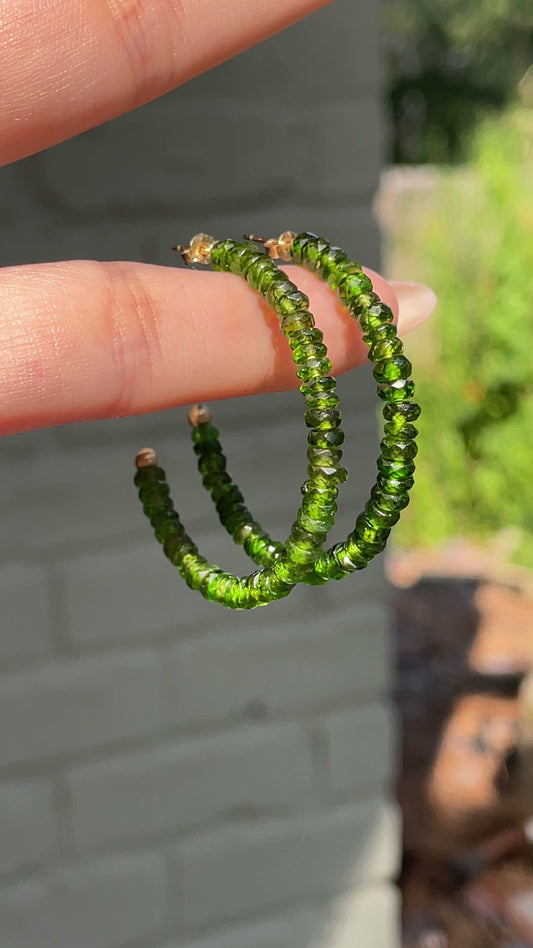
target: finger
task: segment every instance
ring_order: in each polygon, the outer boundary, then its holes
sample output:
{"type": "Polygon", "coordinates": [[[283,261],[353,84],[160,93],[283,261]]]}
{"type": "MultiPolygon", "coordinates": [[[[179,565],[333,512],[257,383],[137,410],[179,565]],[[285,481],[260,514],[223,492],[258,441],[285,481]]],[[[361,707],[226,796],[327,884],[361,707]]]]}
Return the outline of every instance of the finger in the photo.
{"type": "MultiPolygon", "coordinates": [[[[72,262],[5,269],[0,278],[0,434],[75,421],[143,413],[198,401],[293,388],[298,385],[289,347],[281,334],[276,314],[238,277],[228,274],[181,270],[131,263],[72,262]]],[[[330,289],[311,274],[298,270],[297,283],[310,296],[317,323],[323,330],[335,373],[342,373],[366,360],[366,348],[355,324],[340,307],[330,289]]],[[[393,288],[377,275],[371,274],[377,292],[397,311],[397,301],[393,288]]],[[[425,304],[426,313],[433,305],[433,295],[426,288],[425,304]]]]}
{"type": "Polygon", "coordinates": [[[114,0],[57,0],[32,4],[24,0],[13,0],[0,6],[0,59],[2,66],[0,100],[0,165],[54,144],[151,100],[313,11],[331,0],[218,0],[114,0]]]}

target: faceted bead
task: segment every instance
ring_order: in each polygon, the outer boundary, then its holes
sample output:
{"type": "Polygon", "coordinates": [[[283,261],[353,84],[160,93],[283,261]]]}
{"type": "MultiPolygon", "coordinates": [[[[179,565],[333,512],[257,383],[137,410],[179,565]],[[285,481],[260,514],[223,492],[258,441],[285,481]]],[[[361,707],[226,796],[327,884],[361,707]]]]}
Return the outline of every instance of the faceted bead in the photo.
{"type": "Polygon", "coordinates": [[[224,470],[226,466],[226,460],[223,455],[218,454],[214,454],[209,456],[199,458],[198,467],[202,474],[210,474],[215,472],[224,470]]]}
{"type": "Polygon", "coordinates": [[[346,543],[340,543],[335,545],[332,550],[332,554],[338,564],[345,572],[350,573],[356,570],[364,568],[367,565],[368,559],[356,544],[353,541],[348,549],[346,543]]]}
{"type": "Polygon", "coordinates": [[[397,328],[394,323],[386,323],[370,329],[363,333],[363,340],[368,346],[372,346],[378,343],[382,343],[389,340],[398,340],[397,328]]]}
{"type": "Polygon", "coordinates": [[[233,534],[234,531],[240,526],[248,521],[250,517],[250,513],[244,505],[238,504],[234,506],[232,511],[228,516],[224,518],[224,524],[229,533],[233,534]]]}
{"type": "Polygon", "coordinates": [[[236,245],[235,241],[231,240],[223,240],[215,243],[210,252],[210,263],[214,270],[228,270],[230,265],[230,257],[236,245]]]}
{"type": "Polygon", "coordinates": [[[230,262],[229,271],[236,275],[241,275],[243,269],[249,261],[253,252],[248,244],[236,244],[231,255],[230,262]]]}
{"type": "Polygon", "coordinates": [[[172,511],[173,516],[168,515],[167,519],[159,519],[154,528],[156,539],[163,544],[170,537],[177,534],[183,536],[185,531],[181,524],[175,511],[172,511]]]}
{"type": "Polygon", "coordinates": [[[365,516],[378,528],[390,528],[397,523],[400,517],[400,510],[386,510],[381,508],[372,501],[368,501],[365,507],[365,516]]]}
{"type": "Polygon", "coordinates": [[[393,460],[385,458],[379,457],[377,461],[377,466],[380,473],[387,478],[393,478],[401,481],[411,477],[415,470],[415,464],[410,461],[393,460]]]}
{"type": "Polygon", "coordinates": [[[309,232],[303,232],[296,237],[293,241],[290,248],[290,254],[293,261],[297,264],[302,264],[304,252],[306,247],[309,242],[314,242],[318,239],[316,235],[309,232]]]}
{"type": "Polygon", "coordinates": [[[271,568],[275,576],[283,583],[292,586],[297,581],[294,575],[294,570],[289,560],[282,554],[274,563],[271,568]]]}
{"type": "Polygon", "coordinates": [[[246,269],[245,278],[252,289],[259,290],[262,285],[262,279],[265,274],[272,275],[272,268],[271,261],[262,254],[261,254],[259,259],[246,269]]]}
{"type": "Polygon", "coordinates": [[[183,536],[180,534],[172,534],[163,542],[163,549],[166,556],[174,566],[177,566],[181,558],[181,553],[183,540],[183,536]]]}
{"type": "Polygon", "coordinates": [[[193,449],[195,454],[200,457],[210,457],[214,455],[222,455],[222,448],[221,443],[216,439],[211,440],[202,440],[193,444],[193,449]]]}
{"type": "Polygon", "coordinates": [[[414,478],[412,474],[400,478],[396,477],[394,473],[386,474],[379,473],[376,482],[380,488],[388,492],[400,495],[408,492],[414,486],[414,478]]]}
{"type": "MultiPolygon", "coordinates": [[[[317,259],[316,264],[316,271],[319,277],[330,284],[338,284],[338,279],[342,272],[342,266],[349,263],[349,259],[343,250],[335,246],[331,246],[321,253],[317,259]]],[[[337,285],[333,285],[334,290],[337,285]]]]}
{"type": "Polygon", "coordinates": [[[399,435],[402,440],[412,440],[416,438],[419,432],[415,426],[407,422],[406,423],[401,416],[391,422],[387,422],[384,426],[384,435],[390,439],[398,438],[399,435]]]}
{"type": "Polygon", "coordinates": [[[257,288],[262,297],[267,300],[269,294],[279,279],[278,271],[274,267],[270,266],[271,267],[264,267],[259,274],[257,278],[257,288]]]}
{"type": "Polygon", "coordinates": [[[299,511],[297,519],[300,526],[309,533],[321,537],[325,537],[334,524],[334,517],[328,517],[322,514],[320,519],[317,519],[310,516],[303,510],[299,511]]]}
{"type": "Polygon", "coordinates": [[[377,362],[389,359],[398,355],[402,355],[403,351],[403,343],[398,337],[376,342],[371,345],[368,355],[369,359],[373,362],[377,362]]]}
{"type": "Polygon", "coordinates": [[[399,355],[392,358],[376,363],[373,372],[374,377],[379,383],[395,381],[399,379],[408,379],[412,371],[412,364],[404,355],[399,355]]]}
{"type": "Polygon", "coordinates": [[[328,488],[344,482],[347,478],[347,472],[345,468],[331,468],[315,467],[309,464],[307,471],[313,488],[328,488]]]}
{"type": "Polygon", "coordinates": [[[362,569],[367,565],[370,558],[369,554],[362,543],[357,541],[354,536],[350,534],[344,544],[347,555],[352,562],[356,564],[356,569],[362,569]]]}
{"type": "Polygon", "coordinates": [[[315,499],[320,503],[328,503],[333,502],[336,500],[338,493],[337,487],[333,484],[323,485],[318,486],[313,482],[307,481],[301,486],[300,491],[304,496],[304,498],[315,499]]]}
{"type": "Polygon", "coordinates": [[[338,286],[337,293],[341,302],[345,305],[349,306],[358,297],[362,294],[372,290],[372,284],[370,279],[357,267],[350,267],[344,279],[338,286]]]}
{"type": "Polygon", "coordinates": [[[314,394],[310,393],[306,395],[305,400],[307,407],[311,409],[319,409],[334,408],[338,406],[340,400],[338,395],[334,392],[318,392],[314,394]]]}
{"type": "Polygon", "coordinates": [[[408,401],[404,401],[400,403],[390,403],[385,405],[382,413],[385,420],[391,422],[401,417],[408,421],[416,421],[420,415],[421,411],[420,406],[416,403],[408,401]]]}
{"type": "Polygon", "coordinates": [[[293,351],[293,360],[296,365],[301,365],[306,364],[311,360],[317,361],[323,359],[327,356],[327,349],[325,345],[314,343],[316,344],[294,346],[293,351]]]}
{"type": "Polygon", "coordinates": [[[320,359],[311,359],[308,363],[297,368],[296,373],[297,377],[304,381],[309,381],[319,379],[323,376],[328,375],[332,368],[330,360],[326,358],[320,359]]]}
{"type": "Polygon", "coordinates": [[[302,292],[298,290],[284,295],[276,302],[276,310],[280,316],[291,316],[299,312],[307,312],[309,309],[309,298],[302,292]]]}
{"type": "Polygon", "coordinates": [[[191,431],[191,437],[194,444],[201,443],[205,441],[217,440],[219,436],[219,432],[213,424],[209,423],[198,424],[198,427],[193,427],[191,431]]]}
{"type": "Polygon", "coordinates": [[[292,333],[289,338],[289,344],[292,350],[299,345],[319,344],[323,342],[323,332],[315,326],[311,328],[303,328],[292,333]]]}
{"type": "Polygon", "coordinates": [[[377,298],[364,308],[364,310],[359,317],[359,324],[363,333],[367,333],[379,329],[382,325],[392,324],[394,319],[394,315],[390,307],[377,298]]]}
{"type": "Polygon", "coordinates": [[[307,311],[299,311],[281,318],[280,325],[283,333],[287,336],[305,329],[314,328],[315,324],[314,319],[311,313],[307,311]]]}
{"type": "Polygon", "coordinates": [[[322,253],[331,249],[329,242],[322,238],[317,237],[312,241],[308,241],[303,248],[302,259],[303,266],[311,270],[316,270],[317,262],[322,253]]]}
{"type": "Polygon", "coordinates": [[[319,580],[324,583],[332,579],[339,580],[344,578],[348,575],[349,570],[342,568],[334,557],[330,557],[326,552],[317,557],[315,564],[315,573],[319,580]]]}
{"type": "Polygon", "coordinates": [[[307,427],[323,430],[336,428],[341,424],[342,418],[341,412],[337,409],[308,409],[305,414],[305,423],[307,427]]]}
{"type": "Polygon", "coordinates": [[[336,379],[331,376],[326,376],[328,377],[314,378],[303,382],[300,386],[300,392],[307,401],[308,396],[312,397],[323,392],[333,392],[336,387],[336,379]]]}
{"type": "Polygon", "coordinates": [[[407,440],[391,440],[386,438],[381,441],[380,448],[382,456],[389,459],[396,460],[407,461],[412,459],[418,454],[418,447],[415,441],[407,440]]]}
{"type": "Polygon", "coordinates": [[[312,430],[308,433],[308,443],[316,447],[327,448],[331,446],[339,446],[344,442],[345,438],[344,433],[339,429],[322,431],[320,430],[316,431],[312,430]]]}
{"type": "Polygon", "coordinates": [[[387,482],[382,482],[379,484],[375,484],[371,491],[371,499],[383,510],[400,510],[407,506],[409,500],[409,496],[406,490],[400,489],[397,493],[391,492],[387,490],[387,482]]]}
{"type": "Polygon", "coordinates": [[[334,447],[322,448],[310,445],[307,450],[307,458],[313,466],[318,466],[333,467],[338,466],[342,458],[343,453],[341,447],[334,447]]]}
{"type": "Polygon", "coordinates": [[[364,290],[360,294],[349,301],[347,305],[348,311],[352,317],[356,318],[361,329],[361,318],[369,309],[375,299],[377,299],[376,295],[371,291],[364,290]]]}
{"type": "Polygon", "coordinates": [[[280,300],[284,297],[291,294],[300,292],[295,284],[283,275],[283,279],[278,278],[267,293],[265,297],[267,302],[272,306],[276,308],[280,300]]]}
{"type": "Polygon", "coordinates": [[[388,402],[400,402],[406,400],[410,400],[415,391],[414,382],[410,379],[398,379],[392,382],[379,383],[377,389],[379,397],[388,402]]]}

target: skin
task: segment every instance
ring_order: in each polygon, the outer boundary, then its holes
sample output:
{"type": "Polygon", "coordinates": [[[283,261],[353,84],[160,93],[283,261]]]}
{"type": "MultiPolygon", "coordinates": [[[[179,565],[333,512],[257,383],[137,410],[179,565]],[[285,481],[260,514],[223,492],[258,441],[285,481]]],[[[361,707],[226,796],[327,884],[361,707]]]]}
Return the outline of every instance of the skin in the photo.
{"type": "MultiPolygon", "coordinates": [[[[297,382],[289,353],[269,310],[239,278],[229,275],[120,262],[71,261],[15,267],[0,270],[0,434],[76,421],[147,412],[190,402],[296,387],[297,382]]],[[[319,0],[208,0],[39,0],[0,0],[0,164],[7,164],[59,142],[151,100],[326,4],[319,0]]],[[[335,372],[341,373],[366,361],[366,351],[356,327],[317,278],[299,269],[292,276],[309,296],[325,335],[335,372]]],[[[432,312],[434,297],[428,289],[416,290],[412,284],[389,284],[371,272],[376,291],[399,314],[399,331],[406,332],[432,312]]]]}

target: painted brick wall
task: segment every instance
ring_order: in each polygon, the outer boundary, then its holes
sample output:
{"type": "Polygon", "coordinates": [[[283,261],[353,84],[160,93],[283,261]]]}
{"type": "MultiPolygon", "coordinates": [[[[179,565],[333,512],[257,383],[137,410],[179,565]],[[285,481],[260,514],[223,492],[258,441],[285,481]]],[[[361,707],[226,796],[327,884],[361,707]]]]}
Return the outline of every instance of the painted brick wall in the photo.
{"type": "MultiPolygon", "coordinates": [[[[0,948],[349,948],[395,948],[397,901],[391,881],[397,866],[398,827],[389,792],[394,765],[394,725],[387,703],[390,675],[388,621],[380,563],[340,585],[299,591],[278,605],[249,614],[226,613],[188,591],[161,555],[141,515],[131,480],[136,449],[152,442],[168,470],[176,503],[211,559],[244,570],[244,557],[221,531],[195,470],[185,410],[9,437],[0,442],[0,603],[0,948]]],[[[378,239],[370,208],[382,157],[377,12],[372,0],[340,0],[332,7],[160,101],[0,173],[0,230],[3,264],[73,257],[122,258],[172,264],[170,245],[200,230],[236,237],[249,229],[274,235],[287,227],[322,232],[370,264],[377,265],[378,239]]],[[[225,402],[215,408],[235,477],[266,526],[282,537],[292,520],[305,470],[305,434],[298,394],[225,402]]],[[[345,532],[373,480],[376,452],[373,388],[367,371],[342,380],[350,480],[343,493],[339,517],[345,532]]]]}

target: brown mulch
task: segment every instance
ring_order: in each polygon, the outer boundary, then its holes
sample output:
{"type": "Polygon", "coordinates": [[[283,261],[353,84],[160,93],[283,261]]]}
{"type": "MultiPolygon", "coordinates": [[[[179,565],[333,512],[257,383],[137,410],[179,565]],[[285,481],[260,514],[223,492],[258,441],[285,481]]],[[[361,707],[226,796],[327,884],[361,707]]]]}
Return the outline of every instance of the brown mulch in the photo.
{"type": "Polygon", "coordinates": [[[394,557],[389,566],[393,587],[397,650],[396,698],[403,726],[402,752],[398,794],[404,817],[404,864],[400,882],[404,901],[404,947],[412,948],[533,948],[533,844],[533,750],[533,584],[529,573],[495,564],[485,550],[463,546],[438,553],[394,557]]]}

